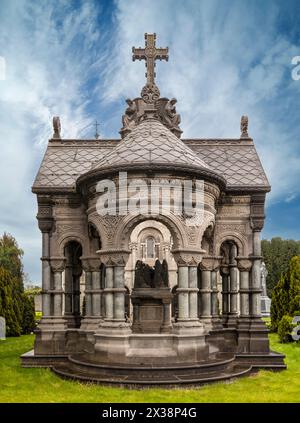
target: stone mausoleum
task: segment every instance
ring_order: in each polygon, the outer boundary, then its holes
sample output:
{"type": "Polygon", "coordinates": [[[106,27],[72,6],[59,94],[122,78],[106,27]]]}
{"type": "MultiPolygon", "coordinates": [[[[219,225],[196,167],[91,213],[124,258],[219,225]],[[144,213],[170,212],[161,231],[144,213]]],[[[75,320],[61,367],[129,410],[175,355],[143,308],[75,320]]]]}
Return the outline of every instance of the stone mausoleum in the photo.
{"type": "Polygon", "coordinates": [[[264,206],[266,194],[271,189],[252,140],[248,133],[248,117],[242,116],[240,137],[235,139],[183,139],[180,127],[181,120],[176,108],[176,100],[161,97],[155,81],[155,59],[168,60],[168,48],[156,48],[156,34],[145,34],[146,48],[133,48],[133,60],[146,60],[147,80],[140,97],[127,101],[119,139],[61,139],[60,118],[53,118],[53,133],[32,189],[37,196],[38,208],[37,220],[42,234],[42,318],[37,328],[34,350],[22,356],[22,365],[50,367],[61,376],[75,379],[128,386],[173,385],[191,385],[229,379],[248,374],[262,368],[276,370],[285,369],[283,355],[270,351],[267,328],[261,318],[261,249],[260,234],[264,224],[264,206]],[[202,188],[202,219],[194,219],[193,211],[199,180],[202,188]],[[124,192],[137,200],[141,212],[131,213],[124,192]],[[183,203],[181,186],[190,186],[190,207],[180,207],[183,203]],[[157,190],[159,200],[154,211],[146,207],[152,199],[152,188],[157,190]],[[178,205],[168,210],[162,207],[168,185],[171,203],[178,205]],[[106,196],[106,213],[99,211],[99,202],[106,196]],[[138,180],[143,189],[134,190],[138,180]],[[108,185],[107,190],[98,189],[101,184],[108,185]],[[117,213],[111,213],[114,205],[117,213]]]}

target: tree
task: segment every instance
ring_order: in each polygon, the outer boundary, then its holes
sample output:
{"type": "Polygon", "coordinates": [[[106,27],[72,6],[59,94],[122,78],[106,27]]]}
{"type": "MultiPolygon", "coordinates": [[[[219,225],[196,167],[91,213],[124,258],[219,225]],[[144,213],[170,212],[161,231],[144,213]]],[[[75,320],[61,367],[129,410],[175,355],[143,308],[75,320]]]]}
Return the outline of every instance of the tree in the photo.
{"type": "Polygon", "coordinates": [[[300,256],[294,256],[289,262],[287,270],[282,274],[278,283],[273,291],[271,307],[271,322],[273,331],[277,331],[280,322],[284,316],[290,316],[292,317],[299,313],[300,307],[300,256]]]}
{"type": "Polygon", "coordinates": [[[293,256],[300,255],[300,241],[290,240],[284,240],[279,237],[277,237],[270,240],[262,240],[262,252],[268,273],[266,281],[268,294],[271,297],[274,288],[280,279],[282,274],[288,270],[289,262],[293,256]]]}
{"type": "Polygon", "coordinates": [[[24,287],[23,280],[24,276],[22,260],[23,252],[19,247],[14,237],[5,233],[0,239],[0,315],[4,316],[6,320],[7,332],[7,336],[18,336],[22,333],[29,333],[34,329],[35,325],[34,318],[35,316],[33,299],[24,293],[24,287]]]}
{"type": "Polygon", "coordinates": [[[11,273],[3,267],[0,267],[0,315],[6,318],[6,324],[7,336],[20,336],[22,330],[21,326],[21,322],[22,314],[20,308],[19,298],[13,295],[14,290],[14,286],[16,283],[16,279],[12,277],[11,273]]]}

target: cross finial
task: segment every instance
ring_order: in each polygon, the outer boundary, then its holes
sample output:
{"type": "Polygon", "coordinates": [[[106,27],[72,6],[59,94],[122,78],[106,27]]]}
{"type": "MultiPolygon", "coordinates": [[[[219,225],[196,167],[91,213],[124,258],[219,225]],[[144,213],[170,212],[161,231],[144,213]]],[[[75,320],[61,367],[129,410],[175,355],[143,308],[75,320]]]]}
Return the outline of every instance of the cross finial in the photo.
{"type": "Polygon", "coordinates": [[[150,86],[155,85],[154,81],[156,76],[155,70],[155,60],[159,59],[160,60],[164,60],[168,61],[168,48],[156,48],[156,34],[149,34],[145,33],[145,48],[140,48],[142,47],[137,48],[133,47],[132,50],[133,55],[132,57],[133,61],[137,60],[145,60],[146,69],[147,69],[146,75],[147,79],[147,85],[150,86]]]}
{"type": "Polygon", "coordinates": [[[97,121],[96,119],[94,126],[95,124],[95,139],[98,139],[100,135],[99,136],[98,130],[98,126],[100,126],[100,125],[97,121]]]}

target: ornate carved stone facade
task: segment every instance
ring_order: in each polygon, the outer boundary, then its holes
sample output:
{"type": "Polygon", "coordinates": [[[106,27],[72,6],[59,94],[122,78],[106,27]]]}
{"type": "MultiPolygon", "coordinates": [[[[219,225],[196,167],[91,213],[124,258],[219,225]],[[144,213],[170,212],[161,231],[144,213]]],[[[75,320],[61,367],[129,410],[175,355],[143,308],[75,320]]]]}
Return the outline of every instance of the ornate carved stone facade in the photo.
{"type": "Polygon", "coordinates": [[[65,140],[60,138],[60,120],[56,117],[53,121],[54,133],[33,186],[38,200],[38,222],[43,238],[42,265],[43,315],[36,334],[34,354],[22,358],[24,365],[51,365],[56,372],[66,377],[84,377],[91,381],[133,385],[161,384],[193,384],[236,377],[260,368],[285,369],[282,355],[270,352],[266,326],[261,319],[260,302],[261,285],[260,278],[261,259],[260,232],[264,223],[264,201],[270,187],[257,155],[253,141],[248,135],[248,117],[241,117],[241,138],[216,140],[199,139],[181,140],[180,118],[176,110],[176,100],[161,97],[155,82],[155,59],[168,59],[168,49],[156,48],[154,34],[146,34],[146,47],[133,50],[133,59],[146,60],[147,80],[140,97],[127,101],[128,106],[122,119],[121,140],[65,140]],[[160,277],[165,283],[134,283],[139,273],[153,281],[160,277]],[[129,205],[134,200],[139,212],[131,212],[129,205]],[[131,195],[125,201],[124,193],[131,195]]]}

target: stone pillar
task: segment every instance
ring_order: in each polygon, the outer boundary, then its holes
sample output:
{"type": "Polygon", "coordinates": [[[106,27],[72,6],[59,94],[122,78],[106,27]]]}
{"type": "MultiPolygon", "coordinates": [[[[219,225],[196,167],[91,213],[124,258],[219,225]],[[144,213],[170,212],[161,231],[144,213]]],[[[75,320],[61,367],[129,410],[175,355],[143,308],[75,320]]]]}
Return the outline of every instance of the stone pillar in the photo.
{"type": "Polygon", "coordinates": [[[238,302],[237,304],[238,296],[238,273],[236,260],[237,254],[237,248],[235,244],[232,244],[230,250],[230,262],[228,266],[230,274],[230,307],[228,319],[227,324],[228,327],[236,327],[238,314],[238,302]]]}
{"type": "Polygon", "coordinates": [[[102,292],[100,284],[100,267],[101,263],[98,257],[81,257],[82,266],[85,272],[85,308],[86,312],[83,320],[81,324],[81,328],[85,330],[89,330],[93,331],[97,329],[102,319],[101,300],[101,296],[102,292]]]}
{"type": "Polygon", "coordinates": [[[213,329],[222,329],[222,324],[220,316],[219,308],[218,293],[219,292],[218,287],[218,283],[217,279],[218,275],[218,271],[220,266],[218,263],[215,268],[212,270],[211,275],[211,305],[212,325],[213,329]]]}
{"type": "Polygon", "coordinates": [[[53,275],[53,288],[50,292],[52,293],[53,297],[53,329],[65,329],[67,326],[65,319],[63,319],[62,314],[63,295],[62,282],[62,273],[65,268],[65,261],[66,261],[64,257],[51,257],[50,264],[51,264],[51,268],[53,275]]]}
{"type": "Polygon", "coordinates": [[[104,288],[105,300],[105,309],[106,311],[105,316],[105,320],[109,321],[113,319],[114,315],[113,293],[114,277],[114,268],[111,266],[107,266],[106,269],[105,290],[104,288]]]}
{"type": "Polygon", "coordinates": [[[251,313],[252,317],[259,318],[261,317],[261,303],[260,299],[261,295],[261,248],[260,231],[253,231],[253,254],[252,258],[253,264],[252,268],[251,299],[251,313]]]}
{"type": "Polygon", "coordinates": [[[221,275],[222,279],[222,322],[224,326],[227,326],[228,317],[230,308],[229,305],[229,270],[228,266],[222,266],[220,270],[221,275]]]}
{"type": "Polygon", "coordinates": [[[179,266],[178,269],[178,286],[177,290],[178,296],[178,321],[187,321],[189,318],[189,292],[188,288],[189,278],[189,273],[188,266],[179,266]]]}
{"type": "Polygon", "coordinates": [[[218,316],[217,303],[217,295],[218,291],[217,286],[217,269],[218,269],[221,257],[217,256],[204,256],[200,264],[201,274],[201,287],[200,291],[201,305],[201,312],[200,319],[205,321],[208,328],[211,329],[214,327],[214,323],[220,324],[218,316]]]}
{"type": "Polygon", "coordinates": [[[114,269],[114,320],[116,321],[125,322],[125,296],[126,290],[124,286],[124,267],[126,266],[115,266],[114,269]]]}
{"type": "Polygon", "coordinates": [[[49,261],[50,248],[49,241],[49,232],[43,232],[42,235],[42,259],[41,257],[42,263],[42,314],[43,318],[47,317],[51,315],[51,297],[49,292],[51,288],[51,269],[49,261]]]}
{"type": "Polygon", "coordinates": [[[189,274],[189,316],[190,320],[193,320],[198,321],[198,290],[199,292],[198,285],[198,271],[197,266],[191,266],[188,268],[189,274]]]}
{"type": "Polygon", "coordinates": [[[250,309],[250,295],[249,297],[250,289],[250,272],[252,263],[248,257],[237,257],[238,267],[240,274],[240,287],[239,291],[240,295],[240,314],[239,319],[245,318],[249,319],[250,309]]]}
{"type": "Polygon", "coordinates": [[[42,318],[39,324],[39,328],[42,328],[43,325],[47,325],[50,321],[52,312],[51,301],[51,277],[50,254],[50,234],[52,230],[53,225],[52,208],[52,203],[51,196],[45,195],[38,195],[38,212],[37,216],[39,228],[42,234],[42,255],[41,259],[42,263],[42,318]]]}
{"type": "Polygon", "coordinates": [[[198,265],[202,257],[202,251],[178,250],[173,250],[172,253],[178,267],[178,277],[177,290],[176,290],[178,297],[178,316],[177,321],[173,324],[174,332],[182,333],[186,330],[199,330],[199,334],[204,333],[204,328],[199,319],[198,314],[198,265]]]}
{"type": "Polygon", "coordinates": [[[125,297],[126,291],[124,283],[125,283],[125,266],[131,251],[127,250],[99,250],[100,261],[106,266],[106,277],[104,293],[105,295],[105,304],[106,312],[104,321],[101,324],[101,330],[105,330],[111,327],[117,327],[122,331],[127,331],[129,327],[129,323],[126,322],[125,315],[125,297]]]}

